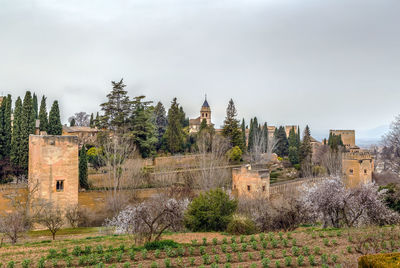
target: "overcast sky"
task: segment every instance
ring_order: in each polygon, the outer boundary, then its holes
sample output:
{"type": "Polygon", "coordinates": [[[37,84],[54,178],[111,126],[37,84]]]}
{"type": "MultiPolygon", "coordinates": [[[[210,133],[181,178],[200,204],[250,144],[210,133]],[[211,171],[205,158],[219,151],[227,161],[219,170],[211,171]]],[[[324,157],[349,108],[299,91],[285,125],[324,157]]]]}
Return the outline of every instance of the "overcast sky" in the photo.
{"type": "Polygon", "coordinates": [[[313,135],[320,138],[331,128],[357,130],[361,139],[383,130],[400,111],[400,0],[302,0],[135,0],[92,1],[78,0],[0,0],[0,93],[11,93],[14,99],[28,89],[40,95],[45,94],[50,101],[59,99],[63,121],[77,111],[96,112],[110,90],[110,81],[124,78],[130,96],[145,94],[150,100],[161,101],[168,108],[172,98],[176,96],[190,118],[197,117],[206,93],[213,112],[213,120],[217,127],[222,124],[229,99],[233,97],[241,119],[255,116],[271,125],[286,124],[309,124],[313,135]]]}

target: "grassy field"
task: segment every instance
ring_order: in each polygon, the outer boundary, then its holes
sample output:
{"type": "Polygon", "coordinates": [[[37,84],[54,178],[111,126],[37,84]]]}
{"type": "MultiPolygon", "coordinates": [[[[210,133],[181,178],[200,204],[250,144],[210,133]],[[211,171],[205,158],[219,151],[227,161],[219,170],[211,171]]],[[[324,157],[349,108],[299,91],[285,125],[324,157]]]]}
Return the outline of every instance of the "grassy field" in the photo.
{"type": "Polygon", "coordinates": [[[135,245],[132,237],[125,235],[107,235],[99,228],[87,228],[65,229],[60,232],[55,241],[51,241],[51,235],[46,231],[31,231],[17,245],[3,244],[0,250],[0,263],[5,267],[84,267],[88,266],[103,267],[219,267],[357,267],[357,260],[361,253],[399,251],[400,245],[400,235],[398,227],[369,228],[363,229],[323,229],[308,227],[303,227],[291,232],[265,233],[249,236],[233,236],[220,233],[168,233],[162,238],[172,240],[178,243],[176,247],[168,247],[156,250],[148,250],[141,246],[135,245]]]}

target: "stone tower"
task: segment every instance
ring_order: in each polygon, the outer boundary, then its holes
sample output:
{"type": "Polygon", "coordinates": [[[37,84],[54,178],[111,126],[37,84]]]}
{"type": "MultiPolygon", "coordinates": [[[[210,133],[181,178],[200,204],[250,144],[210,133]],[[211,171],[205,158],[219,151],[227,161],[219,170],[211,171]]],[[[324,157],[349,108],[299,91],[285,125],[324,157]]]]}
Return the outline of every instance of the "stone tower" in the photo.
{"type": "Polygon", "coordinates": [[[29,161],[28,180],[29,188],[38,187],[34,194],[34,198],[38,198],[47,202],[50,202],[57,207],[64,209],[78,204],[78,189],[79,185],[78,170],[78,138],[75,136],[71,136],[29,135],[29,161]]]}
{"type": "Polygon", "coordinates": [[[205,120],[206,118],[207,125],[211,125],[211,110],[209,105],[207,101],[207,98],[205,98],[205,100],[201,108],[200,113],[200,125],[204,118],[205,120]]]}

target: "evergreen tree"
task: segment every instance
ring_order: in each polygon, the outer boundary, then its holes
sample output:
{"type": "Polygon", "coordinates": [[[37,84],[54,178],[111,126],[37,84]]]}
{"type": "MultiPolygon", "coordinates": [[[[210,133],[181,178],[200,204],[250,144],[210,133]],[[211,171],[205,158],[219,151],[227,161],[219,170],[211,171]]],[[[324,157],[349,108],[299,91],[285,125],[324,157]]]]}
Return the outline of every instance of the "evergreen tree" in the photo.
{"type": "Polygon", "coordinates": [[[184,135],[181,122],[182,122],[182,115],[176,98],[174,98],[168,111],[168,125],[166,130],[165,135],[164,134],[167,143],[168,149],[171,153],[175,153],[180,152],[183,150],[184,135]]]}
{"type": "Polygon", "coordinates": [[[156,128],[152,119],[153,113],[153,109],[154,108],[150,107],[151,101],[142,101],[146,96],[137,96],[132,103],[132,114],[130,122],[130,134],[133,139],[133,143],[138,147],[139,151],[144,158],[151,156],[155,154],[155,148],[157,141],[157,137],[155,136],[156,128]]]}
{"type": "Polygon", "coordinates": [[[30,91],[27,91],[24,98],[22,109],[21,132],[22,139],[20,147],[20,161],[19,165],[23,172],[27,174],[28,169],[29,151],[29,135],[35,133],[35,112],[33,108],[32,96],[30,91]]]}
{"type": "Polygon", "coordinates": [[[237,113],[234,103],[232,99],[230,99],[226,112],[226,117],[224,121],[223,132],[222,132],[225,137],[229,139],[232,147],[239,146],[243,152],[244,146],[242,138],[240,129],[239,128],[239,121],[236,119],[237,113]]]}
{"type": "Polygon", "coordinates": [[[156,134],[158,141],[156,147],[158,151],[162,146],[164,142],[163,136],[164,136],[167,126],[168,122],[167,120],[165,108],[161,102],[158,102],[154,109],[154,118],[156,129],[156,134]]]}
{"type": "Polygon", "coordinates": [[[289,150],[289,145],[288,140],[286,134],[285,128],[282,126],[280,126],[275,132],[276,146],[274,151],[278,156],[283,157],[288,156],[289,150]]]}
{"type": "Polygon", "coordinates": [[[300,162],[307,161],[311,162],[312,157],[312,153],[311,136],[309,127],[307,125],[304,131],[303,140],[300,147],[300,162]]]}
{"type": "Polygon", "coordinates": [[[200,125],[199,132],[202,132],[203,130],[207,130],[208,126],[207,124],[207,120],[205,119],[203,119],[200,125]]]}
{"type": "Polygon", "coordinates": [[[250,121],[249,134],[248,139],[248,143],[247,148],[249,152],[251,151],[253,147],[254,137],[254,129],[253,118],[251,118],[250,121]]]}
{"type": "Polygon", "coordinates": [[[341,136],[342,135],[337,135],[330,133],[328,141],[328,145],[330,146],[331,150],[337,152],[342,145],[343,147],[343,142],[341,136]]]}
{"type": "Polygon", "coordinates": [[[96,119],[95,117],[94,123],[95,127],[100,128],[100,119],[99,112],[96,113],[96,119]]]}
{"type": "Polygon", "coordinates": [[[292,164],[298,164],[299,162],[298,140],[297,138],[298,136],[295,131],[295,129],[293,126],[289,133],[288,144],[289,142],[289,159],[292,164]]]}
{"type": "Polygon", "coordinates": [[[32,99],[33,107],[35,118],[36,119],[38,119],[38,101],[37,96],[34,92],[32,99]]]}
{"type": "Polygon", "coordinates": [[[104,113],[100,120],[100,126],[120,133],[125,133],[126,128],[130,113],[131,105],[129,98],[125,89],[123,89],[127,86],[123,83],[123,78],[118,82],[112,81],[112,91],[107,95],[108,101],[100,105],[101,109],[104,113]]]}
{"type": "Polygon", "coordinates": [[[5,101],[3,98],[3,101],[0,106],[0,159],[2,159],[6,157],[5,152],[5,131],[4,127],[5,127],[4,123],[5,113],[5,101]]]}
{"type": "Polygon", "coordinates": [[[76,125],[76,123],[75,118],[72,118],[70,122],[70,127],[72,127],[76,125]]]}
{"type": "Polygon", "coordinates": [[[4,112],[3,125],[3,136],[4,134],[3,143],[3,152],[5,157],[8,158],[10,157],[11,146],[12,132],[11,116],[12,112],[12,98],[10,94],[8,94],[7,98],[6,98],[2,101],[5,102],[4,112]]]}
{"type": "Polygon", "coordinates": [[[265,143],[265,147],[264,151],[266,152],[268,151],[269,135],[267,123],[265,121],[263,128],[263,132],[265,143]]]}
{"type": "Polygon", "coordinates": [[[243,148],[247,149],[246,148],[246,131],[245,120],[244,118],[242,119],[241,128],[242,140],[243,148]]]}
{"type": "Polygon", "coordinates": [[[48,133],[50,135],[62,135],[62,126],[60,117],[60,113],[59,108],[58,101],[54,101],[49,114],[49,118],[48,133]]]}
{"type": "Polygon", "coordinates": [[[89,124],[89,125],[92,129],[94,126],[94,116],[92,112],[91,114],[89,124]]]}
{"type": "Polygon", "coordinates": [[[23,117],[22,108],[22,102],[20,97],[18,97],[15,104],[14,115],[13,128],[12,135],[11,152],[10,159],[12,164],[14,168],[18,170],[21,169],[20,162],[21,164],[21,149],[23,137],[22,134],[22,129],[21,129],[23,117]]]}
{"type": "Polygon", "coordinates": [[[79,184],[80,188],[87,189],[89,188],[88,177],[88,170],[87,153],[84,145],[82,147],[79,153],[79,184]]]}
{"type": "Polygon", "coordinates": [[[40,131],[44,131],[48,132],[48,118],[46,102],[46,97],[44,96],[42,96],[39,113],[40,127],[40,131]]]}
{"type": "Polygon", "coordinates": [[[189,126],[189,119],[187,118],[182,106],[180,106],[179,110],[181,123],[183,129],[184,128],[189,126]]]}

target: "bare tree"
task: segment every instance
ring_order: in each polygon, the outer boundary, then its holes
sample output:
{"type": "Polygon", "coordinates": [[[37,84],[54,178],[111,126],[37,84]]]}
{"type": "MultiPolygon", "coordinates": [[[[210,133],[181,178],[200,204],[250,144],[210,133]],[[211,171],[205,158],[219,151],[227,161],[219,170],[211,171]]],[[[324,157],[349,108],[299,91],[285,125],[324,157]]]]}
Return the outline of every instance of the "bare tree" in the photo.
{"type": "Polygon", "coordinates": [[[251,164],[259,164],[264,161],[263,154],[265,154],[267,150],[266,149],[266,141],[267,143],[263,130],[255,128],[254,133],[253,140],[253,144],[250,153],[251,164]]]}
{"type": "Polygon", "coordinates": [[[0,214],[0,233],[2,233],[9,238],[12,244],[15,244],[21,235],[23,233],[30,229],[30,225],[25,213],[21,211],[15,210],[13,211],[8,213],[4,213],[0,214]]]}
{"type": "Polygon", "coordinates": [[[75,113],[75,115],[69,118],[68,121],[69,122],[71,122],[74,118],[75,122],[75,125],[78,126],[89,126],[90,122],[90,115],[85,112],[77,112],[79,113],[75,113]]]}
{"type": "Polygon", "coordinates": [[[277,141],[278,142],[276,138],[272,136],[273,137],[269,137],[268,140],[267,147],[265,153],[265,158],[267,162],[270,162],[272,159],[272,155],[277,145],[277,141]]]}
{"type": "Polygon", "coordinates": [[[51,203],[47,203],[44,207],[43,209],[38,216],[37,221],[40,224],[44,226],[51,232],[53,240],[55,240],[55,236],[57,232],[61,229],[64,224],[64,218],[63,211],[58,207],[51,203]]]}
{"type": "Polygon", "coordinates": [[[381,155],[383,159],[384,165],[385,170],[395,172],[396,174],[400,174],[400,115],[398,115],[392,123],[389,132],[383,137],[383,141],[384,147],[381,155]]]}
{"type": "Polygon", "coordinates": [[[105,224],[106,226],[114,228],[116,233],[132,234],[136,239],[140,240],[144,238],[146,241],[159,240],[164,232],[169,229],[176,231],[182,228],[184,212],[188,204],[188,200],[183,200],[179,201],[174,199],[169,198],[163,195],[159,195],[134,206],[130,206],[123,210],[116,216],[110,220],[107,220],[105,224]]]}
{"type": "Polygon", "coordinates": [[[129,183],[131,183],[137,169],[134,162],[130,162],[131,166],[126,165],[129,158],[135,155],[136,147],[131,144],[129,140],[129,137],[116,135],[107,135],[103,141],[103,148],[101,156],[102,161],[105,163],[105,169],[107,172],[107,179],[106,184],[109,191],[107,193],[107,204],[111,211],[118,213],[126,204],[126,197],[123,192],[124,188],[128,189],[129,183]]]}
{"type": "Polygon", "coordinates": [[[204,132],[200,133],[197,141],[198,153],[198,160],[199,172],[195,173],[195,177],[194,182],[203,190],[208,190],[219,187],[226,187],[230,180],[230,170],[227,169],[228,161],[226,154],[230,146],[228,139],[220,135],[215,135],[205,130],[204,132]]]}
{"type": "Polygon", "coordinates": [[[65,212],[65,217],[72,227],[74,228],[85,225],[89,220],[89,216],[88,216],[90,212],[82,208],[78,206],[80,205],[76,205],[74,206],[68,207],[65,212]]]}

